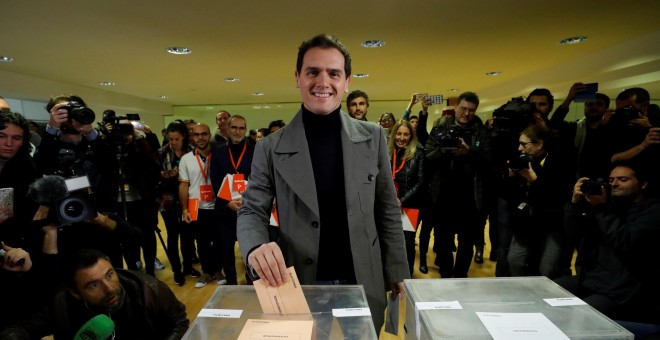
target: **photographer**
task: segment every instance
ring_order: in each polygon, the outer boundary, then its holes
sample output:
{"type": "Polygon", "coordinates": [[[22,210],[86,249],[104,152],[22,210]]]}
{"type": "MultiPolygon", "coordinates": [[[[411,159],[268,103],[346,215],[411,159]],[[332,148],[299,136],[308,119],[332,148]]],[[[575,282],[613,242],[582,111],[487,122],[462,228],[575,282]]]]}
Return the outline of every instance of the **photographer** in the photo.
{"type": "Polygon", "coordinates": [[[475,93],[465,92],[459,96],[454,115],[441,118],[440,122],[432,129],[425,149],[429,171],[432,216],[429,222],[433,224],[435,232],[435,242],[434,249],[437,254],[435,262],[440,268],[441,278],[467,277],[474,252],[473,248],[479,232],[484,222],[483,201],[483,183],[484,157],[487,147],[487,140],[481,119],[475,114],[480,101],[475,93]],[[454,242],[455,234],[458,234],[458,248],[454,242]],[[455,264],[452,251],[457,248],[455,264]]]}
{"type": "Polygon", "coordinates": [[[83,99],[75,95],[58,95],[50,99],[46,107],[50,115],[49,121],[41,142],[34,157],[38,169],[47,175],[55,174],[67,177],[86,175],[89,179],[94,192],[97,196],[97,207],[102,211],[113,211],[115,204],[112,199],[114,192],[109,184],[109,179],[115,167],[111,151],[108,145],[99,138],[99,133],[92,125],[96,115],[87,107],[83,99]]]}
{"type": "MultiPolygon", "coordinates": [[[[128,222],[142,231],[142,247],[144,259],[144,268],[147,274],[154,275],[156,255],[156,233],[158,222],[159,197],[158,190],[161,166],[156,152],[151,149],[142,129],[142,124],[135,124],[131,121],[125,120],[140,117],[120,117],[105,114],[104,119],[106,132],[103,137],[115,148],[115,158],[119,161],[115,168],[119,170],[114,175],[112,183],[114,184],[117,209],[128,222]],[[136,129],[136,125],[141,129],[136,129]]],[[[124,247],[124,256],[129,269],[139,269],[142,265],[140,258],[140,247],[124,247]]]]}
{"type": "Polygon", "coordinates": [[[563,277],[555,281],[602,313],[613,319],[656,324],[660,323],[660,293],[657,288],[660,284],[660,267],[656,262],[648,260],[654,257],[657,241],[660,236],[660,200],[647,197],[646,192],[650,183],[643,165],[638,162],[616,163],[609,176],[611,188],[610,201],[605,187],[598,186],[595,191],[587,192],[584,184],[589,178],[580,178],[574,185],[571,202],[565,206],[566,230],[568,234],[581,241],[576,266],[577,276],[563,277]]]}
{"type": "Polygon", "coordinates": [[[508,192],[517,193],[511,196],[516,208],[509,216],[509,221],[513,235],[507,259],[512,276],[544,275],[552,279],[558,277],[562,268],[560,263],[562,247],[565,239],[563,229],[563,207],[569,198],[566,193],[570,192],[570,184],[574,176],[573,162],[564,155],[553,148],[550,130],[542,125],[532,125],[523,130],[519,137],[520,158],[509,160],[508,192]]]}

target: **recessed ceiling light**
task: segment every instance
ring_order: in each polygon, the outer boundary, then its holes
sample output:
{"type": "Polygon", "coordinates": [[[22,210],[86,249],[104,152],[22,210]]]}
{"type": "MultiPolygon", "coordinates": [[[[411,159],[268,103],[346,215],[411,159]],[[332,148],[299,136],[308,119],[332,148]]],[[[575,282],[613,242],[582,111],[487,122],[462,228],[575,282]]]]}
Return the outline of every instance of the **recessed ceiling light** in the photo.
{"type": "Polygon", "coordinates": [[[166,95],[162,95],[158,97],[161,99],[167,99],[170,97],[166,95]]]}
{"type": "Polygon", "coordinates": [[[0,56],[0,62],[13,62],[15,59],[11,57],[5,56],[0,56]]]}
{"type": "Polygon", "coordinates": [[[356,78],[365,78],[369,77],[369,74],[363,73],[357,73],[359,74],[354,74],[353,77],[356,78]]]}
{"type": "Polygon", "coordinates": [[[577,37],[572,37],[560,40],[559,44],[560,43],[562,45],[567,45],[578,44],[584,42],[589,39],[585,36],[575,36],[577,37]]]}
{"type": "Polygon", "coordinates": [[[191,53],[191,50],[187,48],[183,47],[169,47],[168,49],[167,47],[167,52],[172,54],[181,55],[186,55],[191,53]]]}
{"type": "Polygon", "coordinates": [[[486,75],[489,76],[497,76],[501,74],[501,72],[495,71],[491,72],[487,72],[486,75]]]}
{"type": "Polygon", "coordinates": [[[224,81],[229,82],[238,82],[241,80],[238,78],[232,77],[231,77],[224,78],[224,81]]]}
{"type": "Polygon", "coordinates": [[[385,42],[381,40],[368,40],[361,43],[362,46],[368,48],[376,48],[381,47],[385,45],[385,42]]]}
{"type": "Polygon", "coordinates": [[[455,92],[459,90],[456,88],[452,88],[447,90],[450,92],[455,92]]]}
{"type": "Polygon", "coordinates": [[[104,86],[113,86],[116,84],[113,82],[99,82],[99,85],[104,86]]]}
{"type": "Polygon", "coordinates": [[[261,92],[256,92],[251,94],[254,96],[264,96],[265,94],[261,92]]]}

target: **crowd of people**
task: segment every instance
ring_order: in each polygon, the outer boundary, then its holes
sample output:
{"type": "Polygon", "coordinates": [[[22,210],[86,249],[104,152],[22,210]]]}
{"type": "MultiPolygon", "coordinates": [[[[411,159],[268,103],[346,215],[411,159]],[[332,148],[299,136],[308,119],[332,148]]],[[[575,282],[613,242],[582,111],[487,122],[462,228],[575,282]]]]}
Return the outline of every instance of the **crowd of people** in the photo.
{"type": "Polygon", "coordinates": [[[167,229],[167,255],[176,285],[183,285],[192,276],[198,289],[210,283],[238,285],[235,253],[236,241],[246,264],[247,282],[259,279],[274,287],[288,281],[287,267],[294,266],[302,284],[363,284],[376,330],[382,326],[386,287],[400,295],[404,279],[435,269],[427,264],[431,234],[433,238],[434,263],[442,278],[466,278],[472,262],[484,262],[485,226],[489,222],[490,260],[497,261],[496,277],[546,275],[605,314],[617,319],[660,324],[660,267],[652,260],[653,243],[660,235],[660,203],[658,199],[659,111],[644,88],[630,88],[620,93],[611,109],[609,96],[598,93],[584,103],[584,117],[576,122],[564,121],[570,105],[584,89],[582,82],[572,85],[564,102],[553,112],[554,96],[546,89],[536,89],[525,98],[515,98],[494,111],[492,117],[483,120],[477,115],[479,96],[467,91],[427,129],[432,99],[423,93],[414,93],[400,120],[391,112],[383,113],[376,124],[368,122],[369,97],[363,90],[350,91],[351,54],[335,37],[320,34],[299,46],[295,77],[303,101],[300,110],[289,123],[275,119],[268,127],[249,131],[246,117],[219,110],[214,131],[205,123],[175,120],[164,129],[162,144],[148,127],[106,110],[97,128],[83,99],[74,95],[55,96],[47,103],[48,123],[36,140],[27,121],[0,98],[0,189],[10,191],[11,205],[0,205],[0,221],[2,301],[9,307],[0,312],[1,335],[31,338],[52,334],[65,339],[94,325],[96,315],[108,315],[114,322],[114,336],[128,338],[180,338],[189,326],[184,306],[154,272],[164,267],[156,257],[159,212],[167,229]],[[417,232],[419,236],[419,268],[415,268],[417,232]],[[346,112],[341,110],[343,94],[347,93],[346,112]],[[46,288],[39,284],[45,276],[52,281],[46,288]],[[422,109],[414,116],[413,108],[418,102],[422,109]],[[572,259],[578,253],[573,277],[572,259]],[[84,185],[72,188],[82,177],[84,185]]]}

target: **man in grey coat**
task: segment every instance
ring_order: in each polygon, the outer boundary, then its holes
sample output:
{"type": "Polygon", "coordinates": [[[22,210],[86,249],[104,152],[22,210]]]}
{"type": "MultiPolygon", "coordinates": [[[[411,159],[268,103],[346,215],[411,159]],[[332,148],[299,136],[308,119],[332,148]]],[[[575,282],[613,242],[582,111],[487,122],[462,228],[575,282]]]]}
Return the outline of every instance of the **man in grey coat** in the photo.
{"type": "Polygon", "coordinates": [[[237,235],[242,254],[249,268],[269,285],[278,286],[287,281],[285,268],[293,265],[302,284],[363,284],[377,333],[382,325],[388,287],[397,295],[403,291],[403,280],[409,277],[400,214],[390,168],[386,141],[383,129],[372,123],[355,120],[340,110],[343,93],[349,92],[351,64],[350,55],[343,45],[332,36],[319,35],[302,43],[299,49],[295,75],[303,103],[301,109],[284,128],[257,143],[247,189],[243,196],[243,206],[238,212],[237,235]],[[279,221],[279,238],[274,242],[269,237],[268,226],[274,197],[276,198],[279,221]]]}

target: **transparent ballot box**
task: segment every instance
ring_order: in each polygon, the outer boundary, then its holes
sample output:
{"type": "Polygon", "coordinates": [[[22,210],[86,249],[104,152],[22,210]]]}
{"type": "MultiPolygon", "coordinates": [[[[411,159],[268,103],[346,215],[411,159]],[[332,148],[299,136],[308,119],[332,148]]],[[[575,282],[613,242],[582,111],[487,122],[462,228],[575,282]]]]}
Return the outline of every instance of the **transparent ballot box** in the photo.
{"type": "Polygon", "coordinates": [[[406,315],[405,319],[406,339],[492,339],[488,330],[476,313],[485,313],[496,315],[503,313],[540,313],[553,324],[570,339],[633,339],[633,334],[586,304],[577,305],[573,295],[546,277],[518,277],[512,278],[429,279],[405,280],[406,304],[406,315]],[[554,299],[559,302],[572,301],[563,306],[553,306],[543,299],[554,299]]]}
{"type": "Polygon", "coordinates": [[[219,286],[213,294],[200,313],[194,320],[182,339],[221,339],[226,340],[238,338],[245,324],[248,319],[281,320],[314,320],[312,339],[378,339],[370,315],[364,315],[368,310],[368,306],[365,293],[361,285],[311,286],[302,285],[302,289],[312,314],[291,314],[287,315],[271,314],[264,314],[253,286],[219,286]]]}

